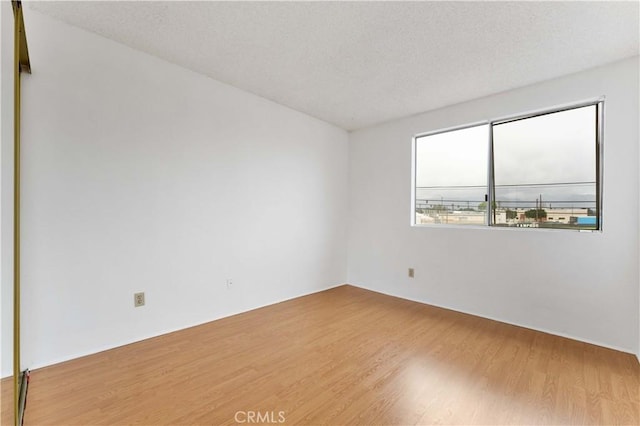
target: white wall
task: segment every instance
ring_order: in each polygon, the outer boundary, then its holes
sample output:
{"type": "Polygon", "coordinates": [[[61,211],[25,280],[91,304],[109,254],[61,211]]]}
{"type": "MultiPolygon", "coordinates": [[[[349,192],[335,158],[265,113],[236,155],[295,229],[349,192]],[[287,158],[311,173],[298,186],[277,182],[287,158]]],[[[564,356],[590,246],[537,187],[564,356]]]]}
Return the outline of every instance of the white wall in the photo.
{"type": "Polygon", "coordinates": [[[352,133],[350,139],[350,208],[348,264],[348,282],[361,287],[595,343],[630,352],[639,351],[638,200],[638,119],[639,113],[638,61],[636,57],[603,67],[384,124],[352,133]],[[411,138],[414,134],[595,97],[606,95],[604,198],[604,233],[529,230],[410,227],[411,138]],[[407,277],[408,267],[417,268],[414,280],[407,277]]]}
{"type": "Polygon", "coordinates": [[[33,73],[24,80],[23,231],[24,365],[34,368],[335,286],[346,282],[346,249],[348,134],[339,128],[26,9],[25,14],[33,73]],[[133,308],[133,292],[146,291],[146,307],[133,308]],[[234,278],[234,287],[228,291],[224,280],[234,278]]]}
{"type": "Polygon", "coordinates": [[[11,3],[7,1],[0,1],[0,139],[1,143],[0,152],[0,242],[0,278],[1,282],[0,291],[0,338],[1,342],[0,359],[0,371],[2,377],[12,375],[13,321],[13,221],[13,132],[13,32],[13,15],[11,3]]]}

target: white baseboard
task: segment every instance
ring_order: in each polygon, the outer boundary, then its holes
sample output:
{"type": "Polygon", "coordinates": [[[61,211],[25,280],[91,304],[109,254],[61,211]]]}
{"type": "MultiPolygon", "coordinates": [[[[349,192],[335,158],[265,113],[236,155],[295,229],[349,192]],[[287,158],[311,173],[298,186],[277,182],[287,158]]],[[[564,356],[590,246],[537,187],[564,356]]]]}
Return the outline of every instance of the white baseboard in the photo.
{"type": "Polygon", "coordinates": [[[362,286],[351,284],[348,285],[370,291],[406,300],[428,305],[453,311],[488,319],[499,322],[524,328],[574,340],[622,352],[631,354],[636,356],[640,363],[640,354],[636,354],[631,349],[618,347],[612,345],[575,336],[565,333],[550,330],[530,325],[518,323],[513,321],[477,313],[447,306],[431,303],[427,301],[411,298],[377,290],[372,289],[362,286]]]}
{"type": "Polygon", "coordinates": [[[32,371],[42,368],[51,366],[76,359],[135,343],[193,327],[199,326],[210,322],[262,308],[313,294],[319,293],[328,290],[345,285],[344,283],[332,285],[322,289],[303,293],[262,305],[220,316],[210,318],[206,320],[179,327],[168,329],[162,331],[141,336],[137,338],[124,340],[114,344],[98,347],[91,350],[72,354],[64,357],[53,359],[43,363],[37,363],[28,367],[32,371]]]}
{"type": "MultiPolygon", "coordinates": [[[[347,285],[389,296],[437,307],[492,320],[549,334],[567,338],[635,355],[640,364],[640,353],[634,353],[629,349],[617,347],[599,342],[577,337],[563,333],[523,324],[498,318],[453,308],[448,306],[438,305],[421,300],[397,295],[357,285],[346,283],[329,286],[320,290],[303,293],[267,304],[253,307],[248,309],[217,317],[213,317],[204,321],[145,335],[135,339],[124,340],[115,344],[98,347],[89,351],[77,353],[43,363],[36,364],[28,367],[31,371],[57,364],[135,343],[152,338],[178,331],[197,326],[228,317],[284,302],[290,300],[318,293],[342,286],[347,285]]],[[[2,377],[3,379],[11,376],[2,377]]]]}

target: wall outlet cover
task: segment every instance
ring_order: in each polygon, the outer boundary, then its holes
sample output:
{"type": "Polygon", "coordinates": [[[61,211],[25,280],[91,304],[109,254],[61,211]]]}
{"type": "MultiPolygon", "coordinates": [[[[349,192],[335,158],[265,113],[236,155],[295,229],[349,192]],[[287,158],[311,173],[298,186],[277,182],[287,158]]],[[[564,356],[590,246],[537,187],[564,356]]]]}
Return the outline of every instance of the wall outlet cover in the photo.
{"type": "Polygon", "coordinates": [[[134,293],[134,307],[138,307],[146,305],[145,304],[145,294],[144,292],[140,292],[138,293],[134,293]]]}

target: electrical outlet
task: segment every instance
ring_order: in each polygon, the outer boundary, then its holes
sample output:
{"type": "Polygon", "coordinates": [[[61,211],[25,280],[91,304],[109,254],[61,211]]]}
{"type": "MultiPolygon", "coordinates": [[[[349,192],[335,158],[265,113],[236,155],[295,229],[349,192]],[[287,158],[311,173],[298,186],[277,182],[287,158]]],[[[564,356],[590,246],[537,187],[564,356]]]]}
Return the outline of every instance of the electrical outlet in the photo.
{"type": "Polygon", "coordinates": [[[233,280],[232,278],[228,278],[226,281],[226,285],[228,289],[231,289],[233,286],[233,280]]]}
{"type": "Polygon", "coordinates": [[[140,307],[145,305],[145,294],[144,292],[140,292],[138,293],[134,293],[134,307],[140,307]]]}
{"type": "Polygon", "coordinates": [[[408,275],[410,278],[414,278],[414,268],[409,268],[408,271],[408,275]]]}

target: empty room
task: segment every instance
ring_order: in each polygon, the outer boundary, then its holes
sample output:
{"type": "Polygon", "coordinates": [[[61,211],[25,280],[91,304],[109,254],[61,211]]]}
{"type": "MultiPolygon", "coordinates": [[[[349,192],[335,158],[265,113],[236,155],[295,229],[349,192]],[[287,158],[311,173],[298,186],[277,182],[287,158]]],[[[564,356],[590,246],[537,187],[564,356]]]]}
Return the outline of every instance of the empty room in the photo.
{"type": "Polygon", "coordinates": [[[640,425],[640,1],[353,1],[0,1],[1,82],[0,86],[1,418],[2,425],[225,425],[242,424],[337,425],[640,425]]]}

